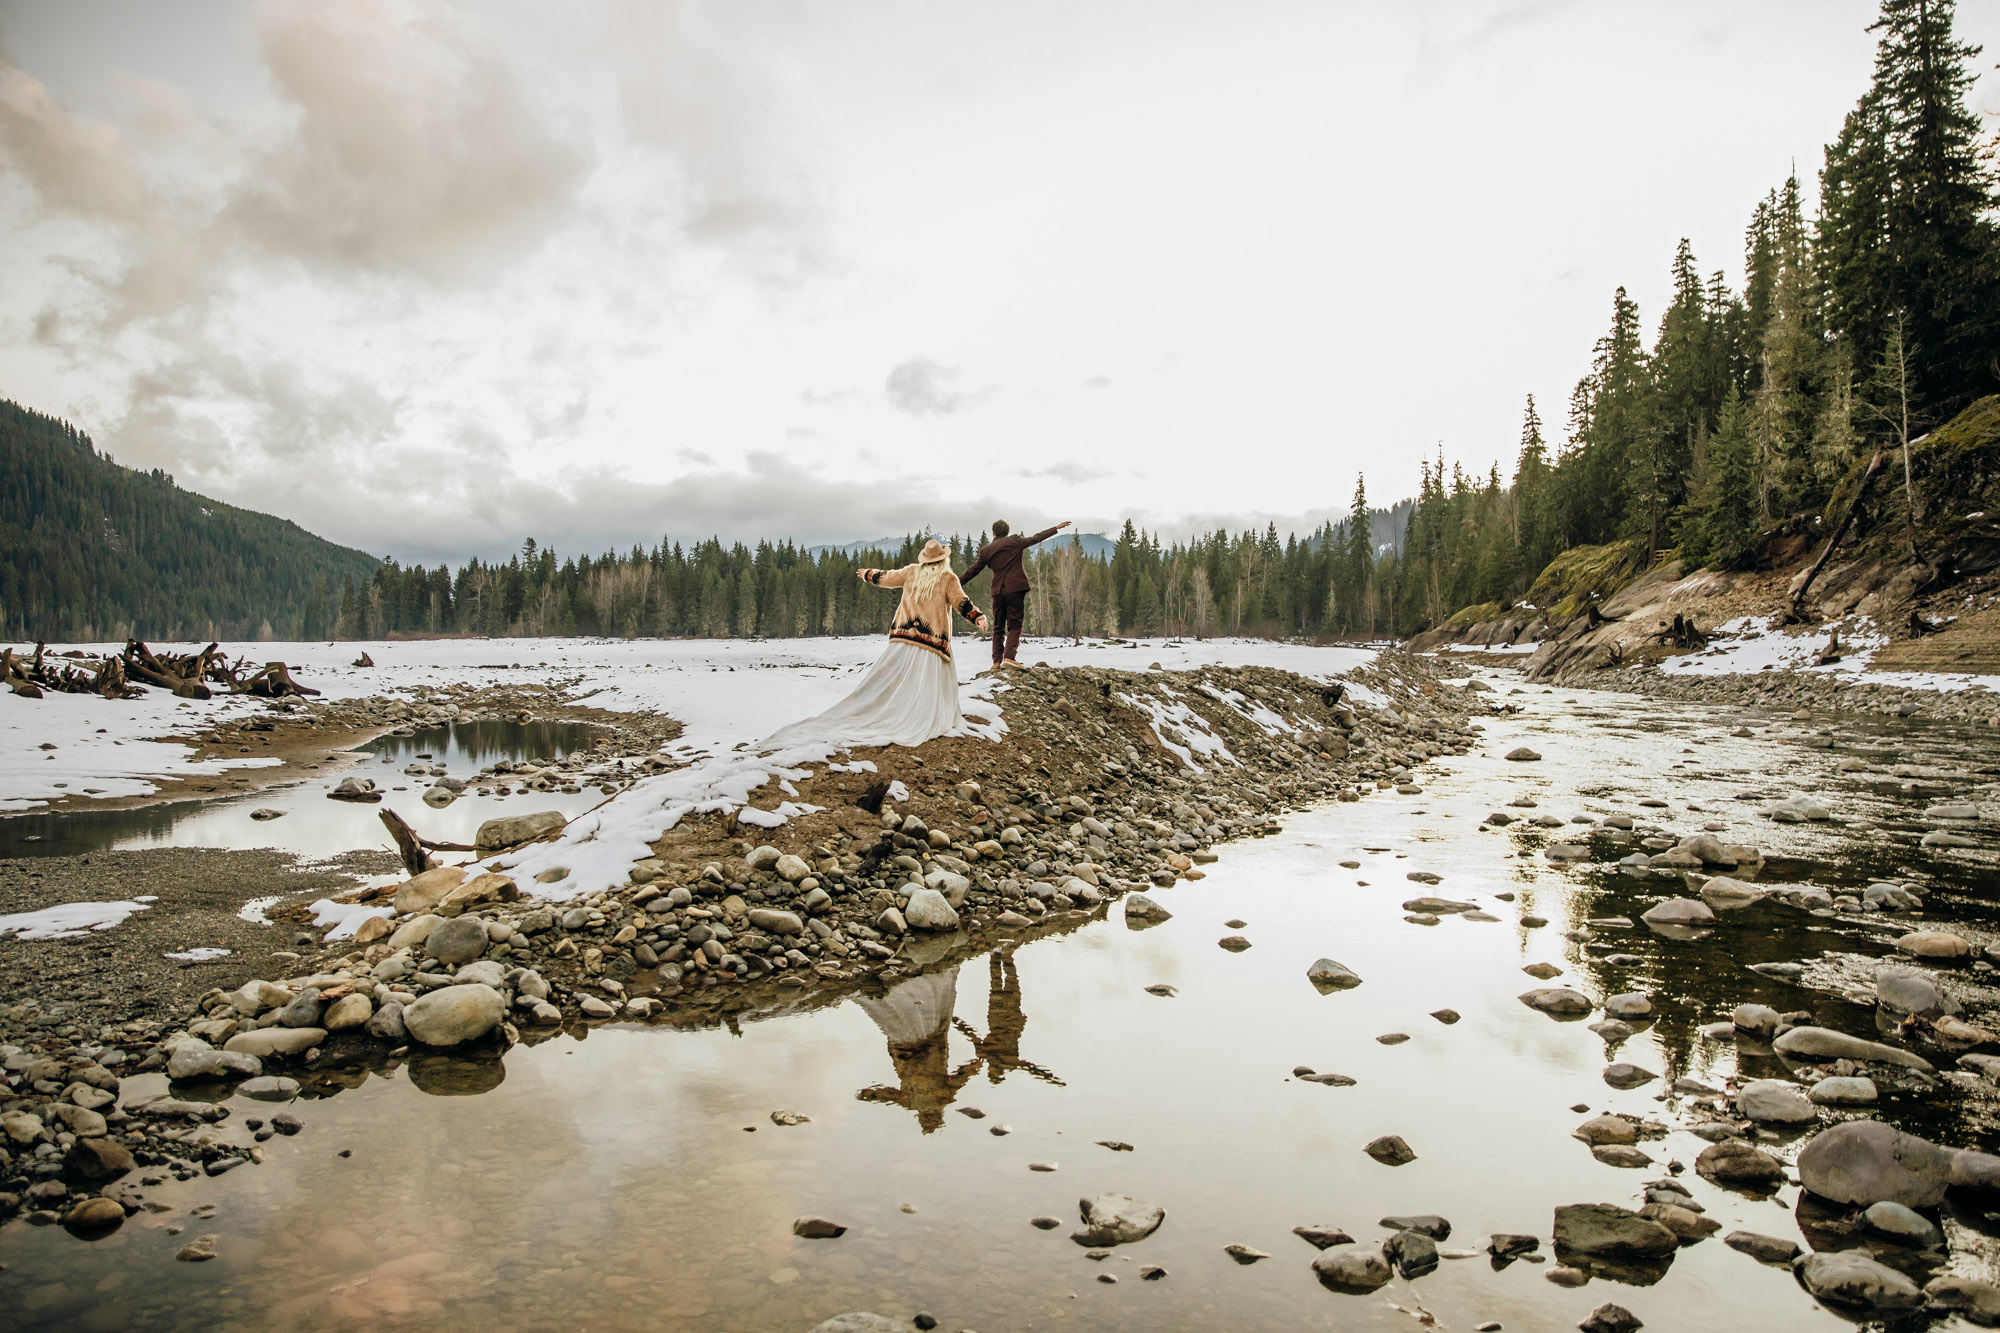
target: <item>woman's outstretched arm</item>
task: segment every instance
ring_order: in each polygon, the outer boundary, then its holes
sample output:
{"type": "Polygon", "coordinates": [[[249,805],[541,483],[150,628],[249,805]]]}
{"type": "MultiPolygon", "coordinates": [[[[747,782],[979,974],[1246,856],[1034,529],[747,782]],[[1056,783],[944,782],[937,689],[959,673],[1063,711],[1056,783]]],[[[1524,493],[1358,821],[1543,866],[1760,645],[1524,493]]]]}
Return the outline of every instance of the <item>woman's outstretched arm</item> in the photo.
{"type": "Polygon", "coordinates": [[[915,569],[915,564],[894,570],[885,570],[866,568],[857,571],[858,577],[863,581],[882,587],[899,588],[904,586],[915,569]]]}
{"type": "Polygon", "coordinates": [[[955,610],[977,628],[984,629],[987,624],[987,618],[965,593],[959,579],[954,575],[947,592],[955,610]]]}

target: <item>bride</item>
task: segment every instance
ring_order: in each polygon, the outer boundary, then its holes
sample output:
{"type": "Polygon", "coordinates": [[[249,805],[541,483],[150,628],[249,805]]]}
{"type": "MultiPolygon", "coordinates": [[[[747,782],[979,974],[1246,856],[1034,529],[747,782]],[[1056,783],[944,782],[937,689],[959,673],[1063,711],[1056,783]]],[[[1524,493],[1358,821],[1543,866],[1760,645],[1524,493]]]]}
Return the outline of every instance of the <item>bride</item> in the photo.
{"type": "Polygon", "coordinates": [[[915,564],[892,570],[860,569],[857,577],[878,587],[902,589],[885,652],[846,698],[822,714],[786,726],[765,739],[759,747],[767,750],[807,741],[828,741],[846,745],[915,745],[961,728],[963,721],[952,654],[951,617],[955,611],[982,629],[988,621],[965,593],[956,575],[948,568],[946,547],[934,539],[928,540],[915,564]]]}

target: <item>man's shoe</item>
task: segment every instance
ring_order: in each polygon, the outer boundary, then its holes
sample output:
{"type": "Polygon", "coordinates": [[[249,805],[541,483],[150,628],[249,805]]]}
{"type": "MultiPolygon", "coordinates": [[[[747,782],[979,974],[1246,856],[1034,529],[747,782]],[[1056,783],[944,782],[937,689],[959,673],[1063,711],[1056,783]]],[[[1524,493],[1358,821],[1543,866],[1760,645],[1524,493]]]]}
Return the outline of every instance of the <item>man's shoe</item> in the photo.
{"type": "Polygon", "coordinates": [[[1009,668],[1016,669],[1027,669],[1023,663],[1011,658],[1003,659],[1002,665],[1009,668]]]}

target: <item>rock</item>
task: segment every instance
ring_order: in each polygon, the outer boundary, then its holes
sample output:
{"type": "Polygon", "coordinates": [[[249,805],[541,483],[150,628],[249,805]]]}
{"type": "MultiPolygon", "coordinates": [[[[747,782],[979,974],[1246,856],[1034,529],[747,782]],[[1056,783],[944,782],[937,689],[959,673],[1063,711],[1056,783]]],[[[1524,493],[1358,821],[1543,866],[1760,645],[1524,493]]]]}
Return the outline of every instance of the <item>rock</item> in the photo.
{"type": "Polygon", "coordinates": [[[74,1177],[94,1182],[112,1179],[130,1172],[138,1165],[131,1152],[121,1144],[111,1139],[100,1137],[78,1137],[64,1155],[64,1166],[74,1177]]]}
{"type": "Polygon", "coordinates": [[[1810,1088],[1808,1095],[1813,1103],[1824,1106],[1856,1106],[1872,1104],[1878,1100],[1878,1089],[1873,1080],[1865,1077],[1828,1077],[1818,1081],[1810,1088]]]}
{"type": "Polygon", "coordinates": [[[612,1004],[596,996],[585,994],[577,1000],[578,1007],[586,1018],[602,1020],[614,1017],[618,1011],[612,1004]]]}
{"type": "Polygon", "coordinates": [[[424,914],[413,918],[396,929],[387,942],[387,947],[393,951],[416,947],[424,944],[434,929],[446,919],[434,914],[424,914]]]}
{"type": "Polygon", "coordinates": [[[1813,1193],[1836,1203],[1864,1206],[1885,1200],[1914,1208],[1936,1207],[1943,1199],[1952,1176],[1953,1152],[1878,1121],[1858,1120],[1834,1125],[1815,1137],[1798,1155],[1797,1168],[1802,1185],[1813,1193]]]}
{"type": "Polygon", "coordinates": [[[1635,1146],[1615,1144],[1593,1146],[1592,1152],[1595,1159],[1606,1165],[1620,1168],[1639,1169],[1652,1165],[1654,1160],[1651,1156],[1635,1146]]]}
{"type": "Polygon", "coordinates": [[[1958,935],[1942,931],[1919,931],[1904,935],[1895,941],[1895,946],[1899,951],[1916,957],[1942,959],[1961,959],[1969,956],[1971,952],[1969,943],[1958,935]]]}
{"type": "Polygon", "coordinates": [[[302,1085],[296,1080],[288,1077],[267,1075],[245,1081],[237,1089],[237,1094],[263,1101],[286,1102],[297,1099],[302,1085]]]}
{"type": "Polygon", "coordinates": [[[1577,1326],[1584,1333],[1636,1333],[1643,1325],[1641,1320],[1623,1307],[1613,1302],[1606,1302],[1598,1307],[1577,1326]]]}
{"type": "Polygon", "coordinates": [[[1694,926],[1714,924],[1715,918],[1714,913],[1707,903],[1694,899],[1678,898],[1667,900],[1652,907],[1642,914],[1640,919],[1651,924],[1694,926]]]}
{"type": "Polygon", "coordinates": [[[1616,1062],[1606,1066],[1603,1072],[1604,1081],[1610,1086],[1622,1090],[1630,1090],[1657,1079],[1657,1073],[1627,1062],[1616,1062]]]}
{"type": "Polygon", "coordinates": [[[1411,1230],[1401,1230],[1388,1237],[1383,1244],[1383,1256],[1406,1281],[1435,1270],[1440,1260],[1435,1240],[1422,1232],[1411,1230]]]}
{"type": "Polygon", "coordinates": [[[1107,1192],[1078,1200],[1082,1225],[1070,1238],[1079,1244],[1087,1246],[1108,1246],[1139,1241],[1152,1234],[1163,1223],[1165,1212],[1157,1205],[1120,1194],[1107,1192]]]}
{"type": "Polygon", "coordinates": [[[394,898],[394,909],[400,915],[419,915],[431,912],[447,893],[459,886],[465,880],[465,869],[458,866],[441,866],[422,872],[397,887],[394,898]]]}
{"type": "Polygon", "coordinates": [[[1614,995],[1606,999],[1604,1006],[1605,1013],[1615,1018],[1627,1019],[1648,1017],[1654,1009],[1649,997],[1642,993],[1633,992],[1614,995]]]}
{"type": "Polygon", "coordinates": [[[1920,845],[1927,848],[1973,848],[1978,846],[1977,840],[1962,834],[1945,830],[1934,830],[1924,835],[1920,841],[1920,845]]]}
{"type": "Polygon", "coordinates": [[[806,928],[800,917],[792,912],[765,908],[752,908],[746,917],[751,925],[767,933],[782,936],[795,936],[803,934],[806,928]]]}
{"type": "Polygon", "coordinates": [[[303,1028],[320,1026],[321,1002],[321,992],[316,988],[309,987],[300,992],[278,1012],[278,1023],[284,1027],[303,1028]]]}
{"type": "Polygon", "coordinates": [[[481,823],[475,834],[475,846],[481,852],[498,851],[543,837],[565,827],[567,820],[559,811],[544,811],[527,814],[498,817],[481,823]]]}
{"type": "Polygon", "coordinates": [[[1437,897],[1426,896],[1405,901],[1402,905],[1403,911],[1429,915],[1448,915],[1476,910],[1476,904],[1437,897]]]}
{"type": "MultiPolygon", "coordinates": [[[[469,909],[483,904],[519,901],[520,889],[511,877],[500,874],[482,874],[450,890],[435,908],[436,914],[448,918],[457,917],[469,909]]],[[[543,871],[544,876],[553,872],[543,871]]]]}
{"type": "Polygon", "coordinates": [[[403,1009],[403,1021],[411,1037],[425,1045],[443,1047],[459,1045],[482,1037],[495,1029],[505,1017],[506,1001],[498,992],[483,984],[445,986],[421,996],[403,1009]]]}
{"type": "Polygon", "coordinates": [[[388,936],[394,928],[393,923],[388,916],[371,916],[362,920],[357,927],[353,938],[357,945],[371,944],[388,936]]]}
{"type": "Polygon", "coordinates": [[[328,1032],[339,1031],[361,1026],[372,1016],[374,1009],[373,1001],[366,994],[352,993],[333,1002],[325,1011],[323,1026],[328,1032]]]}
{"type": "Polygon", "coordinates": [[[1915,1309],[1924,1302],[1919,1288],[1908,1277],[1856,1251],[1810,1253],[1796,1263],[1795,1269],[1803,1285],[1816,1298],[1829,1305],[1870,1314],[1886,1314],[1915,1309]]]}
{"type": "Polygon", "coordinates": [[[1523,967],[1522,971],[1537,979],[1548,980],[1561,974],[1562,968],[1543,962],[1538,962],[1523,967]]]}
{"type": "Polygon", "coordinates": [[[1307,977],[1310,983],[1323,994],[1352,988],[1362,983],[1362,978],[1343,964],[1329,958],[1320,958],[1308,968],[1307,977]]]}
{"type": "Polygon", "coordinates": [[[1766,891],[1732,878],[1717,876],[1706,881],[1700,891],[1702,902],[1715,909],[1726,910],[1746,907],[1764,899],[1766,891]]]}
{"type": "Polygon", "coordinates": [[[1489,1239],[1488,1251],[1497,1258],[1507,1258],[1537,1252],[1540,1247],[1540,1239],[1533,1235],[1518,1233],[1494,1233],[1489,1239]]]}
{"type": "Polygon", "coordinates": [[[382,798],[382,793],[377,790],[373,780],[352,776],[343,779],[327,793],[330,799],[366,802],[379,802],[382,798]]]}
{"type": "Polygon", "coordinates": [[[1760,1262],[1773,1265],[1790,1265],[1800,1252],[1800,1246],[1792,1240],[1741,1230],[1737,1230],[1724,1237],[1724,1245],[1751,1256],[1760,1262]]]}
{"type": "Polygon", "coordinates": [[[203,1262],[214,1259],[217,1255],[218,1234],[210,1233],[201,1235],[178,1251],[175,1256],[178,1261],[189,1262],[203,1262]]]}
{"type": "Polygon", "coordinates": [[[1320,1225],[1294,1227],[1293,1232],[1318,1249],[1324,1250],[1337,1245],[1353,1244],[1353,1238],[1343,1229],[1337,1227],[1320,1225]]]}
{"type": "Polygon", "coordinates": [[[225,1045],[225,1050],[259,1058],[298,1055],[323,1043],[328,1033],[324,1028],[267,1028],[235,1035],[225,1045]]]}
{"type": "Polygon", "coordinates": [[[1921,1057],[1898,1048],[1853,1037],[1833,1030],[1812,1026],[1799,1026],[1786,1031],[1773,1042],[1773,1049],[1780,1054],[1794,1058],[1834,1060],[1840,1059],[1893,1064],[1929,1073],[1934,1071],[1932,1065],[1921,1057]]]}
{"type": "Polygon", "coordinates": [[[1781,1024],[1781,1016],[1775,1009],[1759,1004],[1747,1003],[1738,1006],[1732,1013],[1731,1022],[1736,1031],[1750,1034],[1763,1039],[1769,1039],[1781,1024]]]}
{"type": "Polygon", "coordinates": [[[1793,1084],[1774,1079],[1759,1079],[1744,1085],[1737,1094],[1736,1103],[1739,1114],[1757,1124],[1797,1125],[1816,1122],[1818,1118],[1817,1108],[1803,1090],[1793,1084]]]}
{"type": "Polygon", "coordinates": [[[1638,1141],[1638,1125],[1627,1117],[1604,1113],[1585,1123],[1572,1132],[1572,1136],[1592,1146],[1612,1144],[1632,1144],[1638,1141]]]}
{"type": "Polygon", "coordinates": [[[1773,822],[1791,823],[1810,822],[1823,822],[1831,819],[1831,812],[1827,807],[1811,797],[1799,794],[1774,803],[1768,813],[1773,822]]]}
{"type": "Polygon", "coordinates": [[[1386,1135],[1374,1139],[1364,1147],[1364,1152],[1384,1165],[1399,1166],[1415,1160],[1417,1155],[1399,1135],[1386,1135]]]}
{"type": "Polygon", "coordinates": [[[1541,760],[1542,756],[1530,748],[1523,746],[1509,751],[1505,756],[1506,760],[1517,762],[1529,762],[1541,760]]]}
{"type": "Polygon", "coordinates": [[[1591,1001],[1579,992],[1567,988],[1553,987],[1530,990],[1516,998],[1529,1007],[1554,1016],[1567,1017],[1578,1017],[1589,1014],[1593,1008],[1591,1001]]]}
{"type": "Polygon", "coordinates": [[[911,929],[935,932],[952,931],[959,927],[959,916],[941,892],[929,888],[914,888],[908,902],[902,910],[904,919],[911,929]]]}
{"type": "Polygon", "coordinates": [[[113,1200],[102,1197],[82,1199],[63,1216],[63,1226],[74,1235],[103,1235],[119,1227],[125,1219],[125,1209],[113,1200]]]}
{"type": "Polygon", "coordinates": [[[1733,1137],[1713,1144],[1697,1155],[1696,1166],[1697,1173],[1720,1185],[1752,1191],[1761,1191],[1775,1188],[1785,1180],[1785,1169],[1781,1161],[1744,1140],[1733,1137]]]}
{"type": "Polygon", "coordinates": [[[795,1220],[792,1226],[793,1234],[805,1239],[824,1239],[837,1238],[846,1232],[846,1226],[821,1217],[802,1217],[795,1220]]]}
{"type": "Polygon", "coordinates": [[[444,808],[456,800],[458,794],[448,787],[440,785],[434,785],[425,792],[422,799],[426,805],[435,808],[444,808]]]}
{"type": "Polygon", "coordinates": [[[1668,1228],[1636,1212],[1607,1204],[1577,1204],[1556,1207],[1554,1219],[1555,1243],[1560,1253],[1603,1258],[1640,1258],[1671,1254],[1680,1242],[1668,1228]]]}
{"type": "Polygon", "coordinates": [[[790,883],[798,883],[811,875],[811,868],[806,861],[794,854],[780,855],[772,867],[781,878],[790,883]]]}
{"type": "Polygon", "coordinates": [[[471,962],[485,953],[489,943],[484,921],[478,916],[460,916],[445,921],[430,933],[424,945],[430,955],[440,963],[448,966],[471,962]]]}
{"type": "Polygon", "coordinates": [[[1252,947],[1252,943],[1245,937],[1241,935],[1232,935],[1218,940],[1218,946],[1233,953],[1240,953],[1252,947]]]}
{"type": "Polygon", "coordinates": [[[808,1333],[908,1333],[909,1326],[908,1322],[891,1319],[871,1312],[857,1312],[839,1315],[815,1325],[808,1333]]]}
{"type": "Polygon", "coordinates": [[[1125,916],[1128,921],[1152,921],[1161,922],[1171,919],[1173,914],[1155,900],[1144,894],[1134,893],[1125,898],[1125,916]]]}
{"type": "Polygon", "coordinates": [[[1931,1221],[1907,1206],[1889,1201],[1881,1201],[1863,1209],[1862,1220],[1870,1230],[1904,1244],[1920,1248],[1933,1248],[1942,1246],[1944,1239],[1942,1231],[1931,1221]]]}
{"type": "Polygon", "coordinates": [[[1323,1285],[1337,1291],[1353,1294],[1363,1294],[1377,1290],[1391,1280],[1394,1270],[1376,1247],[1338,1246],[1324,1251],[1313,1262],[1313,1271],[1323,1285]]]}
{"type": "Polygon", "coordinates": [[[1932,1279],[1923,1289],[1928,1311],[1963,1313],[1972,1323],[1987,1327],[2000,1326],[2000,1287],[1980,1279],[1947,1274],[1932,1279]]]}
{"type": "Polygon", "coordinates": [[[1413,1231],[1421,1233],[1440,1242],[1449,1238],[1452,1228],[1448,1220],[1438,1215],[1397,1215],[1381,1218],[1377,1225],[1396,1231],[1413,1231]]]}
{"type": "Polygon", "coordinates": [[[171,1080],[198,1080],[252,1077],[262,1073],[259,1057],[238,1051],[228,1050],[218,1051],[204,1043],[188,1039],[176,1044],[169,1058],[166,1073],[171,1080]]]}
{"type": "Polygon", "coordinates": [[[1659,1223],[1675,1234],[1676,1238],[1684,1245],[1696,1243],[1719,1230],[1721,1224],[1683,1205],[1669,1202],[1649,1201],[1640,1208],[1641,1215],[1659,1223]]]}
{"type": "Polygon", "coordinates": [[[1268,1253],[1243,1244],[1238,1243],[1225,1246],[1223,1251],[1240,1265],[1248,1265],[1269,1257],[1268,1253]]]}
{"type": "Polygon", "coordinates": [[[773,845],[759,845],[746,855],[745,862],[749,869],[753,871],[773,870],[783,853],[773,845]]]}
{"type": "Polygon", "coordinates": [[[383,1004],[365,1024],[365,1031],[372,1037],[393,1043],[400,1043],[407,1037],[407,1029],[403,1016],[404,1006],[400,1002],[390,1001],[383,1004]]]}

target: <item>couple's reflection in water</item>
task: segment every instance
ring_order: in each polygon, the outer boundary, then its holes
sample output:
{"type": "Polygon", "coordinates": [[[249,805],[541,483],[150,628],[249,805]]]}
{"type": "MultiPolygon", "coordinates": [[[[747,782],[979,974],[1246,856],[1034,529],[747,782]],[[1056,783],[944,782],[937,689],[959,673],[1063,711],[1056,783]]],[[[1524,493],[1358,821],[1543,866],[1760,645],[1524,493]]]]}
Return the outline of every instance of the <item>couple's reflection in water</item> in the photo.
{"type": "Polygon", "coordinates": [[[954,1015],[959,966],[914,977],[890,987],[882,997],[862,997],[857,1001],[882,1031],[899,1083],[866,1087],[857,1094],[859,1100],[897,1104],[913,1111],[924,1134],[942,1126],[945,1113],[964,1086],[984,1068],[989,1082],[997,1085],[1015,1070],[1060,1086],[1063,1081],[1052,1072],[1020,1055],[1026,1020],[1019,978],[1011,952],[989,954],[989,992],[984,1035],[954,1015]],[[971,1043],[973,1057],[953,1066],[949,1042],[954,1027],[971,1043]]]}

